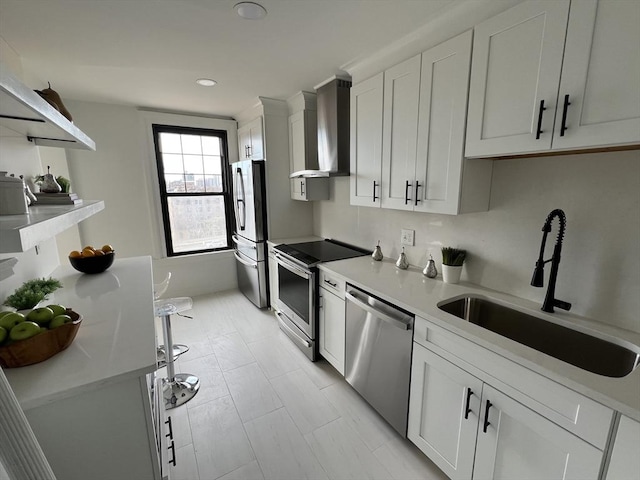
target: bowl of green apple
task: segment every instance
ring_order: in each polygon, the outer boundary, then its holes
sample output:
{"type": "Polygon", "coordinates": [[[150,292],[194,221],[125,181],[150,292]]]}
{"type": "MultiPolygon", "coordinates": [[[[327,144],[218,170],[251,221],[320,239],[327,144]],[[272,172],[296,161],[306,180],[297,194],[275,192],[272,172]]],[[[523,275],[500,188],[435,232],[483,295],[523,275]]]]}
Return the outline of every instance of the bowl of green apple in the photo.
{"type": "Polygon", "coordinates": [[[4,311],[0,313],[0,365],[4,368],[17,368],[45,361],[69,347],[75,338],[82,321],[81,315],[71,309],[62,305],[52,304],[45,307],[37,307],[24,312],[4,311]]]}

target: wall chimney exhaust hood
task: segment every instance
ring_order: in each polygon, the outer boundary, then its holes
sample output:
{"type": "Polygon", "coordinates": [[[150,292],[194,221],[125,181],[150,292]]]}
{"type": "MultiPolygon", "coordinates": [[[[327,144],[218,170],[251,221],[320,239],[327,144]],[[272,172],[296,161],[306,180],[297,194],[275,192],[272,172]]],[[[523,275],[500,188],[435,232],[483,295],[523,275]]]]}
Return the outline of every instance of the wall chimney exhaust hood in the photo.
{"type": "Polygon", "coordinates": [[[334,76],[321,84],[315,87],[317,98],[317,123],[318,169],[297,171],[291,174],[290,178],[308,178],[321,177],[348,176],[350,171],[349,157],[350,151],[349,126],[350,118],[350,94],[351,80],[334,76]]]}

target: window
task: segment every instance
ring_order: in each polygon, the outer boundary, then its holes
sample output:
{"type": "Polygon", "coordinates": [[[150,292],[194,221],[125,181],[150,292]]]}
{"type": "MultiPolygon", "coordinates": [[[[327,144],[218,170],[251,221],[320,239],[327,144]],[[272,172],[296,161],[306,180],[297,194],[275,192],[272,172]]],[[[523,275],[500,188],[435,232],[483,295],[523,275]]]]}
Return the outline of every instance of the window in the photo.
{"type": "Polygon", "coordinates": [[[166,245],[168,256],[173,256],[213,251],[231,248],[232,218],[233,218],[231,197],[230,170],[227,157],[227,131],[179,127],[153,124],[153,131],[166,245]]]}

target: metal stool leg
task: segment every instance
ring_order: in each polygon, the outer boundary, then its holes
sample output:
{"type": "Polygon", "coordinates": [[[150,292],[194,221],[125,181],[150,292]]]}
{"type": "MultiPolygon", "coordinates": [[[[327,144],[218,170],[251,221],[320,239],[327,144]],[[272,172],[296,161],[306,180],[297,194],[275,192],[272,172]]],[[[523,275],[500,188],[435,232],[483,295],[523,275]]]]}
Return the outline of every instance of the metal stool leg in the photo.
{"type": "MultiPolygon", "coordinates": [[[[166,357],[167,377],[163,382],[163,393],[166,409],[171,409],[181,405],[192,399],[197,393],[200,386],[200,382],[198,377],[194,375],[185,373],[175,373],[174,360],[173,354],[166,357]]],[[[165,343],[169,351],[173,351],[173,345],[170,319],[170,315],[162,315],[162,320],[165,343]]]]}

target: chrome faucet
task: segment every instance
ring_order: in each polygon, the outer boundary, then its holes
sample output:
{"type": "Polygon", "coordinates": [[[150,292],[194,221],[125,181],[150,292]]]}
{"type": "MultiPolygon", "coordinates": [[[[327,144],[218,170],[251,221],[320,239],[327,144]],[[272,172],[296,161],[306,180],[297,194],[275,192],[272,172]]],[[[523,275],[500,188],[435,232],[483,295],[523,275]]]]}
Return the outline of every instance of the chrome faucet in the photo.
{"type": "Polygon", "coordinates": [[[551,269],[548,286],[545,298],[541,309],[546,312],[554,313],[554,306],[569,311],[572,304],[555,298],[555,291],[557,275],[561,256],[562,243],[565,231],[566,223],[566,217],[564,212],[559,209],[554,209],[547,217],[542,230],[544,232],[541,245],[539,257],[537,261],[531,282],[531,285],[535,287],[543,287],[544,283],[544,264],[551,261],[551,269]],[[559,220],[559,231],[553,253],[552,258],[547,260],[543,260],[547,236],[551,229],[551,222],[556,216],[559,220]]]}

